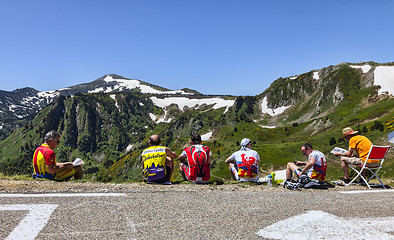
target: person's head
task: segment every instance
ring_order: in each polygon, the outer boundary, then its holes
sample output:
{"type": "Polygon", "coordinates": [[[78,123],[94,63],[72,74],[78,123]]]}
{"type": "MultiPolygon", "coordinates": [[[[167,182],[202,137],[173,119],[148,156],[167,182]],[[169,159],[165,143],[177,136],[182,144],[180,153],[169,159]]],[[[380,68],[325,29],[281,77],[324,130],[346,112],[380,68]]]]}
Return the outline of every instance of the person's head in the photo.
{"type": "Polygon", "coordinates": [[[159,136],[157,135],[153,135],[151,136],[150,136],[148,141],[150,146],[157,146],[161,144],[161,140],[159,136]]]}
{"type": "Polygon", "coordinates": [[[252,143],[250,139],[246,138],[242,139],[242,140],[240,144],[241,145],[241,149],[247,148],[251,149],[252,143]]]}
{"type": "Polygon", "coordinates": [[[194,131],[191,135],[191,144],[195,145],[197,144],[201,144],[202,142],[201,136],[197,133],[195,132],[194,131]]]}
{"type": "Polygon", "coordinates": [[[46,143],[52,149],[54,149],[59,145],[60,141],[60,134],[54,130],[52,130],[46,134],[44,138],[44,143],[46,143]]]}
{"type": "Polygon", "coordinates": [[[351,127],[346,127],[348,128],[345,128],[342,130],[343,134],[342,138],[346,138],[344,139],[348,140],[352,137],[358,133],[358,131],[354,131],[351,127]]]}
{"type": "Polygon", "coordinates": [[[308,143],[303,143],[305,144],[302,144],[300,149],[303,155],[308,156],[309,156],[309,155],[313,150],[313,149],[312,145],[308,143]]]}

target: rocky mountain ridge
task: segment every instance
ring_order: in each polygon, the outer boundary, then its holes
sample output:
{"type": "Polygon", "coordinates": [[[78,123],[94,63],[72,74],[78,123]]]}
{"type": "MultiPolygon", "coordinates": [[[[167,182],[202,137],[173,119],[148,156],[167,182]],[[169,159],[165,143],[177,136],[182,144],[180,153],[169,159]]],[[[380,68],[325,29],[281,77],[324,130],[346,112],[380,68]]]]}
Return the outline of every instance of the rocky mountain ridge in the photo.
{"type": "MultiPolygon", "coordinates": [[[[394,91],[390,85],[394,80],[394,67],[389,64],[379,64],[371,62],[355,64],[343,63],[295,76],[277,79],[266,90],[256,97],[256,102],[262,116],[256,116],[257,122],[261,120],[269,125],[277,126],[279,122],[301,122],[327,115],[333,107],[337,106],[345,97],[349,97],[348,86],[352,85],[358,89],[376,86],[377,94],[371,94],[370,99],[379,100],[378,95],[393,95],[394,91]],[[292,116],[291,112],[302,110],[306,112],[300,117],[292,116]],[[378,77],[380,82],[375,82],[378,77]],[[357,75],[357,79],[353,79],[357,75]]],[[[209,97],[191,89],[171,90],[135,79],[129,79],[113,74],[109,74],[89,83],[85,83],[57,90],[41,92],[32,88],[17,89],[11,92],[0,91],[0,140],[6,138],[14,129],[23,125],[40,110],[59,96],[73,96],[78,93],[104,93],[113,94],[123,92],[133,92],[151,95],[156,105],[162,108],[166,113],[162,116],[151,116],[156,123],[171,121],[171,117],[166,109],[171,109],[170,105],[178,109],[198,107],[207,105],[226,106],[226,110],[235,102],[223,96],[209,97]]]]}
{"type": "Polygon", "coordinates": [[[0,91],[0,140],[8,136],[14,129],[19,127],[26,123],[33,116],[44,107],[60,96],[73,96],[79,93],[104,93],[113,94],[121,92],[135,92],[147,94],[164,95],[198,96],[202,95],[196,91],[188,89],[174,90],[174,91],[138,80],[125,78],[114,74],[108,74],[92,82],[77,85],[57,90],[41,92],[32,88],[28,88],[18,89],[11,92],[4,91],[0,91]]]}
{"type": "Polygon", "coordinates": [[[368,101],[377,101],[382,98],[387,97],[393,97],[394,93],[394,66],[377,65],[376,63],[362,63],[357,65],[353,64],[343,63],[338,65],[315,70],[296,76],[284,78],[280,78],[272,83],[263,93],[259,95],[262,113],[269,116],[265,119],[271,124],[277,124],[278,121],[283,122],[302,122],[327,115],[335,108],[346,98],[351,98],[354,93],[364,89],[372,89],[368,96],[368,101]],[[299,116],[293,116],[291,112],[299,112],[300,110],[304,113],[299,116]]]}

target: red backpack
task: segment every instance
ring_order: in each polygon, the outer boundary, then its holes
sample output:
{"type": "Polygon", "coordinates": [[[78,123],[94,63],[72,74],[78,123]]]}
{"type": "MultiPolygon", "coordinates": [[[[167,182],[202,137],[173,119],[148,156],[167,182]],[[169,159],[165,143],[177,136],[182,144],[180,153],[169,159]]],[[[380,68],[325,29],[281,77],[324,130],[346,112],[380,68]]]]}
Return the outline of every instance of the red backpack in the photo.
{"type": "Polygon", "coordinates": [[[192,146],[185,149],[186,154],[187,152],[187,156],[189,167],[190,175],[190,180],[194,181],[198,178],[196,177],[201,177],[203,181],[209,181],[210,177],[210,164],[209,160],[210,150],[207,146],[202,146],[202,148],[198,148],[194,146],[192,146]]]}

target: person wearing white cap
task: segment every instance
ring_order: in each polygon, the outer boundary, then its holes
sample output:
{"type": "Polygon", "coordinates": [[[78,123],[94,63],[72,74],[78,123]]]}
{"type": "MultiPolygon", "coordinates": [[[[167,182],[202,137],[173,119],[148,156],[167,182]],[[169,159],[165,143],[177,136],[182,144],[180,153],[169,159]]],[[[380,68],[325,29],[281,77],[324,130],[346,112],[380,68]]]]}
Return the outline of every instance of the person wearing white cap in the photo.
{"type": "MultiPolygon", "coordinates": [[[[343,134],[342,138],[345,138],[349,143],[349,149],[346,153],[341,153],[337,152],[333,154],[341,157],[341,164],[344,175],[343,181],[348,184],[350,181],[348,170],[349,167],[348,164],[363,165],[368,155],[370,149],[373,143],[367,138],[365,136],[357,135],[358,131],[354,131],[352,128],[348,127],[342,130],[343,134]]],[[[375,166],[376,164],[372,162],[367,162],[367,166],[375,166]]]]}
{"type": "Polygon", "coordinates": [[[238,181],[244,181],[257,182],[259,178],[259,165],[260,159],[259,154],[255,151],[251,149],[252,143],[250,139],[244,138],[241,142],[241,148],[239,151],[235,152],[225,161],[228,165],[231,173],[234,178],[238,181]]]}

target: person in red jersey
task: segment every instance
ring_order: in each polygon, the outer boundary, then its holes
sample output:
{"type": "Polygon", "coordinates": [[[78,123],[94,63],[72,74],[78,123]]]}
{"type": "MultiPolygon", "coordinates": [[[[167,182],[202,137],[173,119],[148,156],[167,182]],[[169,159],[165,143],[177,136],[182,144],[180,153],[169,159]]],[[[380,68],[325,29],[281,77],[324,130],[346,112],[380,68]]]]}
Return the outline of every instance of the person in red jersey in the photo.
{"type": "Polygon", "coordinates": [[[73,175],[75,179],[82,179],[83,175],[82,166],[74,166],[72,162],[58,163],[56,160],[55,154],[53,150],[59,145],[60,141],[60,135],[56,131],[52,130],[45,135],[44,139],[44,143],[35,150],[33,157],[33,167],[34,169],[33,178],[45,178],[57,181],[69,180],[73,175]]]}
{"type": "Polygon", "coordinates": [[[185,148],[179,157],[180,163],[179,162],[180,171],[184,181],[189,181],[195,183],[208,183],[210,179],[210,158],[212,157],[212,153],[208,147],[202,145],[202,141],[201,136],[197,133],[192,133],[191,138],[190,147],[185,148]]]}

